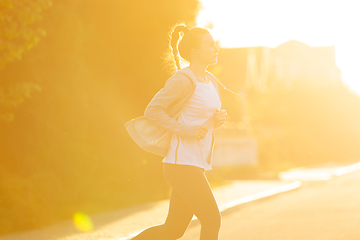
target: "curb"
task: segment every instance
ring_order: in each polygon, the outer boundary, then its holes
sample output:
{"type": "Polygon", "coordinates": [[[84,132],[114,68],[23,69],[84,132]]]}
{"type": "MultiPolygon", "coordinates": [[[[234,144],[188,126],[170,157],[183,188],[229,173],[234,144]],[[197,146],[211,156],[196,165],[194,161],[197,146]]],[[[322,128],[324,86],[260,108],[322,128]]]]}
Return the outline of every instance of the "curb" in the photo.
{"type": "Polygon", "coordinates": [[[301,181],[296,181],[282,186],[271,189],[252,195],[236,199],[220,206],[219,205],[220,212],[222,212],[229,209],[242,204],[257,200],[275,195],[281,193],[289,191],[294,190],[301,187],[302,185],[301,181]]]}
{"type": "Polygon", "coordinates": [[[342,175],[354,172],[360,170],[360,162],[357,163],[349,166],[338,168],[340,169],[335,170],[335,171],[333,175],[337,177],[338,176],[342,176],[342,175]]]}
{"type": "Polygon", "coordinates": [[[287,171],[279,173],[279,177],[281,180],[290,181],[298,180],[299,181],[325,181],[330,180],[336,177],[340,176],[360,170],[360,162],[347,166],[335,168],[336,167],[318,167],[316,168],[302,167],[291,169],[287,171]]]}

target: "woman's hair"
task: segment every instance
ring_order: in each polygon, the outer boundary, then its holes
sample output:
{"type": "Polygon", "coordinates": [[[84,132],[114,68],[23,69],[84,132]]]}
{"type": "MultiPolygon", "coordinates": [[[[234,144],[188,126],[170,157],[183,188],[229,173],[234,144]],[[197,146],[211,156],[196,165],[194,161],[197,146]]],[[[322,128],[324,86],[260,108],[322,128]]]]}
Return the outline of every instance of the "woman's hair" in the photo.
{"type": "Polygon", "coordinates": [[[170,39],[169,43],[170,51],[173,57],[172,62],[176,61],[175,62],[176,68],[179,69],[181,68],[181,61],[180,57],[186,61],[190,62],[191,50],[200,46],[200,42],[203,35],[210,32],[204,28],[196,27],[190,29],[184,24],[176,24],[172,29],[170,33],[170,39]]]}

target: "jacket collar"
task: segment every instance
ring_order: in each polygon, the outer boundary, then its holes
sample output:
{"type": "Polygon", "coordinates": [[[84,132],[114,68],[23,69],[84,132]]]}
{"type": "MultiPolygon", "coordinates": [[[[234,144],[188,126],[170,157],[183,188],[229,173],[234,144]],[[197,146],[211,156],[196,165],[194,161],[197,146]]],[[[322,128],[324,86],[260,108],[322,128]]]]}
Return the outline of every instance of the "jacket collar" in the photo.
{"type": "Polygon", "coordinates": [[[196,78],[196,77],[190,68],[186,67],[187,68],[183,68],[177,71],[176,74],[181,74],[185,75],[192,80],[193,84],[196,86],[197,81],[196,78]]]}
{"type": "MultiPolygon", "coordinates": [[[[191,79],[194,85],[192,86],[196,86],[197,82],[195,74],[192,71],[189,67],[186,67],[179,70],[174,74],[181,74],[185,75],[191,79]]],[[[212,81],[214,85],[217,90],[218,94],[221,100],[221,98],[220,89],[219,88],[216,81],[217,81],[211,73],[206,70],[206,73],[209,77],[209,81],[212,81]]]]}
{"type": "MultiPolygon", "coordinates": [[[[195,75],[189,67],[184,67],[186,68],[183,68],[177,71],[175,74],[183,74],[190,78],[195,85],[196,85],[197,81],[197,80],[195,75]]],[[[212,77],[207,70],[206,73],[209,77],[209,74],[210,76],[209,80],[213,82],[214,82],[212,77]]]]}

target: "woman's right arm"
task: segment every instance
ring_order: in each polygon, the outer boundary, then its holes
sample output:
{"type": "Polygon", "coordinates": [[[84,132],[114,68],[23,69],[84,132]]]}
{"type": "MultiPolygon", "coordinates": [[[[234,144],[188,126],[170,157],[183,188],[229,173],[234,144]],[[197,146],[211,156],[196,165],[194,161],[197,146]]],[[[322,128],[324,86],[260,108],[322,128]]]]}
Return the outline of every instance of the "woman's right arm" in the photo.
{"type": "Polygon", "coordinates": [[[184,91],[190,87],[191,87],[191,80],[184,76],[174,76],[167,81],[165,85],[153,98],[145,109],[144,116],[153,121],[160,126],[171,132],[176,134],[182,137],[194,137],[195,133],[195,126],[188,126],[181,123],[170,117],[165,111],[173,104],[180,100],[185,96],[184,91]]]}

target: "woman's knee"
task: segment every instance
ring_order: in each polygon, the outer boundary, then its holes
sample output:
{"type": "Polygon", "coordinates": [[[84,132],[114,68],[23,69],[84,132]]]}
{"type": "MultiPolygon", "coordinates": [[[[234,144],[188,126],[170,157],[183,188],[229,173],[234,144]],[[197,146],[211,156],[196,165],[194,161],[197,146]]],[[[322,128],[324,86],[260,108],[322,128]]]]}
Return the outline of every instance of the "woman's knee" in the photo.
{"type": "Polygon", "coordinates": [[[214,219],[212,225],[215,229],[219,230],[221,226],[221,215],[219,211],[215,218],[214,219]]]}

